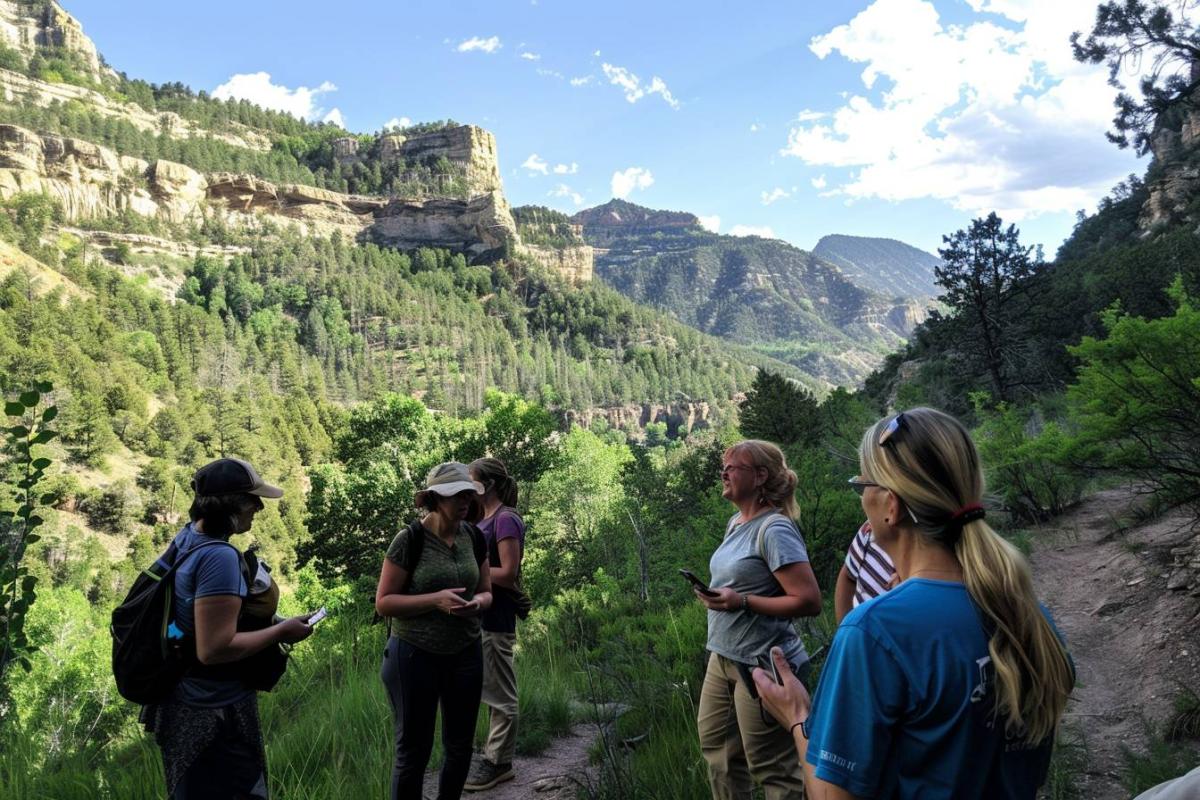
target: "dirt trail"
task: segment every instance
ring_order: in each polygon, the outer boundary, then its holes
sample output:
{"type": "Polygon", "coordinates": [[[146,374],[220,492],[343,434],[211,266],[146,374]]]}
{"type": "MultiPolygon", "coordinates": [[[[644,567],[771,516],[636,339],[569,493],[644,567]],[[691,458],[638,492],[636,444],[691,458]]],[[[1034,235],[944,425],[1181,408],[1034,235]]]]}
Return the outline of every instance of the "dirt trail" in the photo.
{"type": "Polygon", "coordinates": [[[1119,783],[1122,744],[1138,751],[1144,747],[1147,722],[1158,725],[1169,715],[1180,686],[1200,687],[1200,599],[1166,588],[1170,562],[1169,548],[1188,539],[1189,532],[1184,514],[1170,514],[1117,536],[1113,535],[1116,520],[1126,514],[1138,498],[1130,488],[1117,488],[1091,495],[1079,507],[1037,532],[1031,562],[1038,595],[1051,610],[1075,660],[1079,680],[1066,713],[1068,723],[1083,734],[1088,756],[1084,774],[1080,778],[1081,796],[1098,800],[1124,800],[1126,794],[1119,783]]]}
{"type": "MultiPolygon", "coordinates": [[[[589,770],[589,750],[598,737],[598,727],[593,723],[579,723],[573,727],[570,735],[554,740],[548,749],[538,756],[517,756],[514,760],[514,778],[487,791],[463,794],[464,800],[475,798],[482,800],[576,800],[580,783],[587,785],[589,770]]],[[[427,800],[434,800],[437,796],[437,772],[426,774],[424,795],[427,800]]]]}

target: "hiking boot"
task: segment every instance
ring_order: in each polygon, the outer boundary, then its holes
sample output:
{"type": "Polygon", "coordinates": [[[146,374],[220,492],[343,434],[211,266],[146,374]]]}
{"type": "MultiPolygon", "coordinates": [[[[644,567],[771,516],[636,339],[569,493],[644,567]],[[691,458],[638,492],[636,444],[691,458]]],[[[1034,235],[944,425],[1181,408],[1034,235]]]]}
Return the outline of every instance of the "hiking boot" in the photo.
{"type": "Polygon", "coordinates": [[[513,778],[514,774],[511,764],[495,764],[485,758],[477,762],[473,767],[464,786],[464,790],[473,792],[484,791],[513,778]]]}

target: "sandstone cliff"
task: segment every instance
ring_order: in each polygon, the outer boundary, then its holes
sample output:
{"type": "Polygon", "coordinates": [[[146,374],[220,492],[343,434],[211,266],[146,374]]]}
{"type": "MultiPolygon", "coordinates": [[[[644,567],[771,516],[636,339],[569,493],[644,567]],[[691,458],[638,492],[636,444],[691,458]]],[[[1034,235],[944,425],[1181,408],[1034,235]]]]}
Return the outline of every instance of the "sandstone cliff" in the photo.
{"type": "Polygon", "coordinates": [[[104,65],[94,44],[83,32],[80,23],[55,2],[36,4],[11,0],[0,0],[0,41],[28,58],[41,54],[45,55],[63,52],[70,54],[73,62],[93,80],[100,83],[111,75],[111,70],[104,65]]]}
{"type": "MultiPolygon", "coordinates": [[[[1138,220],[1139,229],[1145,232],[1182,220],[1185,213],[1200,191],[1200,107],[1184,107],[1158,120],[1151,141],[1151,150],[1154,160],[1147,186],[1149,193],[1138,220]]],[[[1200,63],[1192,65],[1191,81],[1200,80],[1200,63]]]]}
{"type": "MultiPolygon", "coordinates": [[[[370,146],[361,145],[357,138],[347,137],[332,142],[334,159],[344,167],[358,163],[378,162],[383,169],[402,163],[410,168],[420,165],[431,167],[443,158],[455,173],[444,178],[462,177],[466,195],[473,196],[502,190],[495,137],[491,132],[474,125],[449,125],[438,129],[405,131],[383,134],[370,146]]],[[[405,173],[401,172],[400,179],[405,180],[405,173]]]]}
{"type": "Polygon", "coordinates": [[[682,437],[694,431],[710,428],[718,421],[718,409],[706,402],[681,401],[669,403],[630,404],[618,406],[598,407],[580,410],[568,410],[564,412],[566,423],[588,427],[598,420],[604,420],[611,428],[642,431],[650,423],[666,423],[669,437],[682,437]]]}
{"type": "MultiPolygon", "coordinates": [[[[197,221],[206,213],[220,213],[232,224],[256,225],[259,214],[324,235],[337,230],[353,237],[363,236],[402,249],[424,246],[447,247],[475,255],[503,248],[507,242],[519,245],[515,224],[501,191],[480,194],[468,200],[384,198],[348,195],[304,185],[274,183],[246,174],[220,173],[204,176],[186,166],[158,159],[152,165],[142,160],[116,156],[111,150],[82,140],[33,132],[14,125],[0,125],[0,199],[22,192],[44,193],[60,201],[67,221],[106,218],[129,212],[171,223],[197,221]]],[[[590,256],[563,263],[575,275],[590,270],[590,256]]]]}

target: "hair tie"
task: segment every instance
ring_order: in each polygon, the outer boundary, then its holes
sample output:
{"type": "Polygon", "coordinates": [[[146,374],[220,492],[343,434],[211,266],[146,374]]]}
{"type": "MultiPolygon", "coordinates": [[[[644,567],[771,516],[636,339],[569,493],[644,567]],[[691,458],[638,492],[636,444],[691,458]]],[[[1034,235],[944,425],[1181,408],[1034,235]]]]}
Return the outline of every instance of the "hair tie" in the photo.
{"type": "Polygon", "coordinates": [[[987,515],[984,506],[978,503],[963,506],[952,513],[949,520],[950,523],[958,523],[960,527],[970,522],[982,519],[987,515]]]}

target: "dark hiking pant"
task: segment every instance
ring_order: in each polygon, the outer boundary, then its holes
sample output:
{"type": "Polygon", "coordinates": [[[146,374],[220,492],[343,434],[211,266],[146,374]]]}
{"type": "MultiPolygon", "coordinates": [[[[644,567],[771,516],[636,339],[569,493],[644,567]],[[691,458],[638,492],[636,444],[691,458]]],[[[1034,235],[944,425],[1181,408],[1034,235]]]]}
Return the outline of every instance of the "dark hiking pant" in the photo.
{"type": "Polygon", "coordinates": [[[428,652],[392,636],[385,651],[381,674],[394,713],[396,750],[391,783],[391,800],[422,800],[423,776],[432,751],[438,705],[442,712],[442,740],[444,760],[439,779],[438,800],[459,800],[471,763],[473,737],[480,704],[483,672],[481,644],[477,641],[457,653],[445,655],[428,652]]]}

